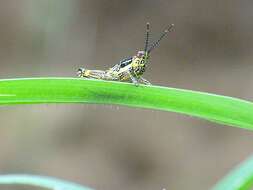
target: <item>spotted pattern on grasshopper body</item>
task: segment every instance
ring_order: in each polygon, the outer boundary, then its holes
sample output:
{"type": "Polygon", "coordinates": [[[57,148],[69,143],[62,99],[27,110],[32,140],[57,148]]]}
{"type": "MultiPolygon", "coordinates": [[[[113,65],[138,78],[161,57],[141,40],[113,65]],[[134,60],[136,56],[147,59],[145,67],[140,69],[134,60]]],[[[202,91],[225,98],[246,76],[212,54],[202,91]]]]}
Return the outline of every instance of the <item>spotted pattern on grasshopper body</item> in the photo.
{"type": "Polygon", "coordinates": [[[142,77],[143,73],[145,72],[146,66],[148,62],[150,52],[157,46],[158,46],[163,37],[169,32],[170,32],[174,25],[172,24],[167,27],[165,31],[161,34],[160,38],[149,46],[149,23],[147,23],[146,34],[145,44],[144,51],[138,51],[137,54],[132,57],[123,60],[119,63],[115,65],[107,70],[103,71],[104,70],[88,70],[83,68],[79,68],[77,74],[80,77],[97,79],[113,81],[131,82],[137,85],[140,83],[150,85],[151,83],[142,77]]]}

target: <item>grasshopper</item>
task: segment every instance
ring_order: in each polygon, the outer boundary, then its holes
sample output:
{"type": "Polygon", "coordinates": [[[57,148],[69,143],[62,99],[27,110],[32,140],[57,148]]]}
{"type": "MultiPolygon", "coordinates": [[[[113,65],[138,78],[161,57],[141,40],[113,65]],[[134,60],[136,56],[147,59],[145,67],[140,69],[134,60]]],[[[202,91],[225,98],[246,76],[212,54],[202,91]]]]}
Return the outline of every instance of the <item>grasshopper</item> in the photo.
{"type": "Polygon", "coordinates": [[[170,32],[174,25],[174,24],[169,25],[160,36],[157,41],[153,42],[149,47],[149,45],[150,26],[148,22],[146,25],[146,34],[144,50],[138,51],[137,54],[129,58],[124,59],[122,60],[117,64],[107,70],[103,71],[104,70],[90,70],[83,68],[79,68],[77,72],[78,77],[106,80],[113,81],[118,81],[134,83],[136,86],[140,83],[142,84],[151,85],[151,83],[142,77],[143,73],[145,72],[146,66],[148,62],[150,52],[156,47],[158,46],[160,42],[166,35],[166,34],[170,32]]]}

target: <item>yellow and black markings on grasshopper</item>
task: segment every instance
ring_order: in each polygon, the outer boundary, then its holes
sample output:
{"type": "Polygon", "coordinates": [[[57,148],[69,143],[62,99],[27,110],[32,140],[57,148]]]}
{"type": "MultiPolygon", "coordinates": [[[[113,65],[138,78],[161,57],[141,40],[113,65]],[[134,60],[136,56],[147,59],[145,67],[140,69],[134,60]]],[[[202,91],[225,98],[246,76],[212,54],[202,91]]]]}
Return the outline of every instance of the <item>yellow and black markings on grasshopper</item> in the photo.
{"type": "Polygon", "coordinates": [[[173,24],[169,25],[166,29],[161,35],[158,40],[153,43],[149,46],[149,23],[147,23],[146,34],[145,44],[144,51],[138,51],[136,55],[132,57],[123,60],[119,63],[115,65],[107,70],[103,71],[104,70],[90,70],[82,68],[79,68],[77,73],[79,77],[98,79],[105,80],[116,81],[131,82],[135,84],[136,86],[139,83],[150,85],[150,82],[143,78],[142,76],[145,71],[146,66],[148,62],[150,52],[157,46],[158,46],[160,42],[165,36],[168,32],[170,32],[174,25],[173,24]]]}

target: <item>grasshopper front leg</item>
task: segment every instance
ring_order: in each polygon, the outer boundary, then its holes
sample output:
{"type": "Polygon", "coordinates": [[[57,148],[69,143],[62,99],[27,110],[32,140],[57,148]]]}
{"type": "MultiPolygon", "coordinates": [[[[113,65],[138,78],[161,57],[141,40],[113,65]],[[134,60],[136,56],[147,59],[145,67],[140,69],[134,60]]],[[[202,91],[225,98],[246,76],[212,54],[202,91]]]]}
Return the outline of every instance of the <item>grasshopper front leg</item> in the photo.
{"type": "Polygon", "coordinates": [[[149,81],[142,77],[139,78],[140,83],[147,85],[151,85],[151,83],[149,81]]]}
{"type": "Polygon", "coordinates": [[[134,84],[136,86],[138,86],[139,85],[138,80],[137,78],[132,75],[129,71],[127,71],[128,75],[129,75],[131,80],[134,84]]]}

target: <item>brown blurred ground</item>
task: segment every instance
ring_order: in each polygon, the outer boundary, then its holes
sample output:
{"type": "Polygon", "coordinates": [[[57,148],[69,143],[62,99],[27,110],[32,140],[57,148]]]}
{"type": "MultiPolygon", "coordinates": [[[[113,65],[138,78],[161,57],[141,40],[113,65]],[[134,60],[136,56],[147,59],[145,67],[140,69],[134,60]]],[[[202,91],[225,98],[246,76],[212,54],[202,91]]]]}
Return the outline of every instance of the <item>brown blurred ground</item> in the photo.
{"type": "MultiPolygon", "coordinates": [[[[104,69],[133,54],[144,45],[144,31],[147,20],[151,23],[152,39],[156,37],[167,24],[174,23],[175,29],[152,54],[150,64],[145,76],[154,84],[203,91],[237,97],[249,100],[253,100],[253,54],[253,1],[219,0],[173,0],[169,1],[161,0],[113,0],[109,1],[79,0],[0,0],[0,78],[51,76],[74,76],[77,68],[81,66],[89,68],[104,69]]],[[[167,190],[180,189],[197,190],[208,189],[229,170],[252,153],[253,141],[253,133],[249,131],[223,126],[206,121],[173,113],[113,106],[83,105],[55,105],[4,106],[0,108],[0,173],[28,173],[53,176],[78,182],[100,190],[161,190],[164,186],[167,190]]],[[[7,189],[29,189],[13,187],[7,189]]]]}

